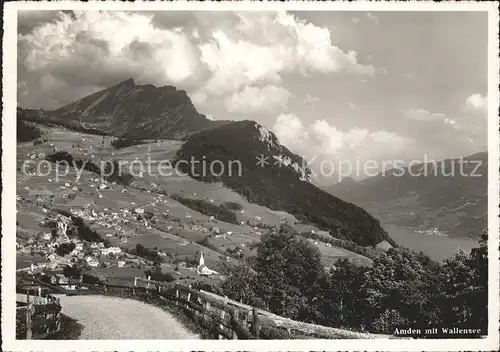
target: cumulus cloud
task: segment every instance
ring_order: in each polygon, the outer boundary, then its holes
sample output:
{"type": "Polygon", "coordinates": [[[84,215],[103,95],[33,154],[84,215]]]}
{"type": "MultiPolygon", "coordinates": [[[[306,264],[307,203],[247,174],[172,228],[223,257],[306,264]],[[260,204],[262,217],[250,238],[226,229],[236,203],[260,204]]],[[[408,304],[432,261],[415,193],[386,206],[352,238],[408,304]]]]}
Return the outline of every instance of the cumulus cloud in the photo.
{"type": "Polygon", "coordinates": [[[381,130],[372,132],[366,129],[356,127],[347,131],[342,131],[332,125],[325,119],[317,120],[307,126],[294,114],[283,114],[277,117],[276,124],[272,127],[280,142],[294,150],[307,156],[319,156],[326,157],[334,155],[344,157],[350,160],[356,156],[361,156],[366,159],[373,158],[377,159],[391,153],[391,151],[400,149],[415,142],[413,139],[401,136],[391,132],[381,130]]]}
{"type": "Polygon", "coordinates": [[[247,113],[262,112],[269,112],[277,109],[286,107],[291,96],[290,92],[284,88],[268,84],[263,87],[246,86],[242,91],[235,93],[229,97],[227,97],[225,101],[226,109],[231,112],[247,113]]]}
{"type": "Polygon", "coordinates": [[[364,76],[372,76],[377,72],[373,66],[360,63],[356,51],[345,51],[332,44],[331,30],[313,24],[285,12],[203,13],[181,13],[177,16],[157,12],[75,11],[69,14],[61,12],[53,13],[42,23],[30,20],[37,25],[27,33],[19,33],[18,78],[26,84],[29,93],[20,98],[21,104],[40,107],[57,107],[51,105],[64,104],[81,97],[77,93],[100,89],[131,77],[138,83],[149,83],[157,85],[171,84],[186,90],[201,104],[210,98],[223,100],[241,92],[252,92],[253,87],[270,85],[278,87],[283,77],[287,75],[341,74],[364,76]],[[50,77],[48,82],[44,77],[50,77]]]}
{"type": "Polygon", "coordinates": [[[409,119],[415,120],[426,121],[443,121],[446,117],[444,114],[440,113],[432,113],[424,109],[409,109],[404,112],[404,116],[409,119]]]}
{"type": "Polygon", "coordinates": [[[486,114],[487,113],[488,103],[488,97],[481,94],[477,93],[466,98],[465,102],[462,107],[463,110],[467,112],[473,112],[477,113],[486,114]]]}
{"type": "Polygon", "coordinates": [[[434,123],[443,124],[448,127],[450,127],[457,130],[462,128],[461,124],[455,119],[449,118],[445,114],[441,113],[433,113],[428,111],[424,109],[410,109],[405,111],[404,112],[404,116],[408,119],[420,121],[426,121],[430,123],[434,123]]]}
{"type": "Polygon", "coordinates": [[[306,142],[308,138],[308,134],[305,127],[300,119],[296,115],[292,114],[282,114],[277,117],[276,121],[272,129],[282,144],[290,147],[293,145],[302,144],[306,142]]]}
{"type": "Polygon", "coordinates": [[[317,104],[320,100],[318,97],[314,96],[309,93],[308,93],[305,99],[304,98],[304,103],[308,104],[313,105],[317,104]]]}

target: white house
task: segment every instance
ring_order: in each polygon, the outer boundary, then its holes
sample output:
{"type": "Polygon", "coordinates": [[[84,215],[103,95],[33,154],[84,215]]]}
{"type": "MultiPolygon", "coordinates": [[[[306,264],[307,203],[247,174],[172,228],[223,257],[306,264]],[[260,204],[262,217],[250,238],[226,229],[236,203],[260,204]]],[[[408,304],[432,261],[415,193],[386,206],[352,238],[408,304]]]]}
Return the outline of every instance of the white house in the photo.
{"type": "Polygon", "coordinates": [[[94,267],[98,267],[99,265],[99,261],[95,259],[93,259],[89,261],[88,264],[89,266],[94,267]]]}
{"type": "Polygon", "coordinates": [[[103,248],[101,251],[101,253],[102,255],[115,254],[115,255],[121,253],[121,249],[118,247],[111,247],[107,248],[103,248]]]}

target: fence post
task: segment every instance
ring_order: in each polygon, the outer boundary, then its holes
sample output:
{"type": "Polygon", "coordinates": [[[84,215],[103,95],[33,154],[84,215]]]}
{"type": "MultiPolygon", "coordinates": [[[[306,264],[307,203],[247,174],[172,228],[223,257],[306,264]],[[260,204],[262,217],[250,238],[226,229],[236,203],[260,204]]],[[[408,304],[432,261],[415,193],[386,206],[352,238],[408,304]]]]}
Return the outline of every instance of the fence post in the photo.
{"type": "Polygon", "coordinates": [[[137,286],[137,277],[135,277],[134,280],[134,288],[132,290],[134,296],[136,293],[135,287],[137,286]]]}
{"type": "Polygon", "coordinates": [[[29,288],[27,290],[27,298],[26,317],[26,324],[27,328],[26,335],[26,339],[28,340],[32,339],[32,320],[31,313],[32,305],[30,301],[30,297],[29,288]]]}
{"type": "MultiPolygon", "coordinates": [[[[239,311],[238,309],[234,309],[234,313],[233,317],[235,322],[238,324],[239,324],[239,311]]],[[[232,334],[233,340],[239,339],[238,338],[236,331],[235,332],[234,328],[232,334]]]]}
{"type": "Polygon", "coordinates": [[[242,315],[241,324],[241,326],[244,328],[242,329],[248,330],[248,310],[245,309],[242,315]]]}
{"type": "Polygon", "coordinates": [[[175,305],[178,306],[179,304],[179,300],[178,302],[179,296],[179,290],[177,285],[175,286],[176,288],[176,298],[175,305]]]}
{"type": "Polygon", "coordinates": [[[252,332],[257,339],[259,338],[260,330],[260,322],[258,317],[258,313],[256,308],[253,308],[252,313],[253,313],[253,317],[252,332]]]}
{"type": "Polygon", "coordinates": [[[106,278],[104,283],[104,287],[106,294],[108,291],[108,286],[107,288],[108,283],[108,279],[106,278]]]}
{"type": "Polygon", "coordinates": [[[208,320],[208,321],[210,320],[209,316],[210,317],[209,313],[210,309],[210,304],[207,300],[205,303],[205,312],[208,313],[203,315],[203,320],[208,320]]]}
{"type": "Polygon", "coordinates": [[[40,286],[38,286],[38,296],[41,297],[42,295],[41,289],[42,290],[40,286]]]}
{"type": "MultiPolygon", "coordinates": [[[[187,298],[187,302],[190,302],[191,297],[191,293],[189,290],[187,298]]],[[[186,308],[189,309],[189,305],[187,303],[186,308]]],[[[192,286],[190,285],[188,287],[190,290],[192,286]]]]}
{"type": "MultiPolygon", "coordinates": [[[[223,321],[225,316],[225,312],[226,311],[222,310],[221,311],[220,317],[221,321],[223,321]]],[[[219,324],[219,328],[222,330],[224,329],[223,326],[222,322],[221,324],[219,324]]],[[[219,340],[223,339],[222,335],[219,334],[218,338],[219,340]]]]}
{"type": "Polygon", "coordinates": [[[149,289],[150,285],[149,279],[150,281],[151,277],[152,276],[148,276],[147,278],[148,282],[147,283],[147,287],[145,288],[149,289]]]}

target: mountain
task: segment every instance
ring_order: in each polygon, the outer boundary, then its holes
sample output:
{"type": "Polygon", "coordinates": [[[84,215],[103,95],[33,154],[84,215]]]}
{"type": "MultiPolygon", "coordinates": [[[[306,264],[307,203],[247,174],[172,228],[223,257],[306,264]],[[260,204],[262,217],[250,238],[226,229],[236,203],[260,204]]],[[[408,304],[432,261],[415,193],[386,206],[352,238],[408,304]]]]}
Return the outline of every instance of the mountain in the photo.
{"type": "Polygon", "coordinates": [[[384,173],[353,183],[340,182],[326,189],[329,193],[347,201],[352,202],[366,209],[384,222],[404,226],[418,227],[423,230],[435,228],[451,236],[462,237],[474,237],[487,227],[487,186],[488,156],[487,152],[482,152],[463,158],[462,171],[460,171],[460,158],[440,161],[435,164],[431,163],[414,165],[410,168],[388,170],[384,173]]]}
{"type": "Polygon", "coordinates": [[[18,108],[18,119],[57,124],[75,130],[98,134],[104,134],[135,139],[159,139],[164,138],[177,139],[184,138],[196,132],[218,126],[227,122],[221,121],[211,121],[204,115],[199,113],[184,90],[178,90],[173,86],[156,87],[152,85],[136,85],[133,80],[129,79],[103,90],[97,92],[52,111],[25,109],[18,108]]]}
{"type": "Polygon", "coordinates": [[[351,240],[362,246],[373,246],[385,240],[396,245],[382,228],[377,220],[360,207],[344,201],[325,192],[311,183],[311,172],[302,157],[293,153],[280,144],[276,136],[264,127],[253,121],[241,121],[227,124],[193,135],[178,151],[173,164],[196,180],[207,182],[221,182],[227,187],[232,189],[252,202],[276,210],[286,211],[302,221],[311,222],[323,229],[330,230],[332,235],[338,238],[351,240]],[[213,172],[208,171],[212,168],[213,172]]]}

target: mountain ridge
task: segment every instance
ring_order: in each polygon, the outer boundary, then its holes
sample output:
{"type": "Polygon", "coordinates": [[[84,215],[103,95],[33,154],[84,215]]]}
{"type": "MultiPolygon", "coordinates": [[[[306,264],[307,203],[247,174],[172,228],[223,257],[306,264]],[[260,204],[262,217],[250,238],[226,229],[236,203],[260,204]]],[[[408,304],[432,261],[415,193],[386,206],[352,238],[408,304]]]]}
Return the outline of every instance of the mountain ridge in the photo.
{"type": "Polygon", "coordinates": [[[424,230],[435,228],[442,232],[451,236],[462,237],[473,237],[487,227],[487,194],[488,152],[480,152],[460,158],[442,160],[435,163],[424,163],[413,165],[409,168],[388,170],[375,176],[366,178],[354,183],[340,183],[324,188],[327,192],[341,198],[359,205],[372,213],[385,223],[414,227],[424,230]],[[463,166],[460,172],[460,166],[461,160],[463,166]]]}
{"type": "Polygon", "coordinates": [[[312,223],[321,228],[330,231],[331,236],[353,241],[362,246],[374,246],[383,241],[387,241],[393,246],[397,246],[377,220],[360,207],[331,195],[311,183],[311,171],[302,157],[289,151],[286,147],[282,146],[275,135],[264,127],[253,121],[246,120],[231,123],[195,134],[179,149],[174,160],[174,165],[194,179],[208,183],[221,182],[227,187],[247,198],[250,202],[265,206],[273,210],[282,210],[291,214],[304,223],[312,223]],[[241,164],[241,173],[236,175],[229,172],[218,175],[203,173],[203,165],[196,163],[189,168],[187,164],[189,160],[204,161],[208,164],[217,161],[229,165],[235,157],[241,164]]]}
{"type": "Polygon", "coordinates": [[[62,125],[70,129],[128,138],[140,139],[155,138],[181,139],[199,131],[212,128],[228,122],[223,120],[213,121],[197,111],[186,91],[168,85],[157,87],[151,84],[137,85],[133,79],[127,79],[107,88],[91,94],[54,110],[42,110],[18,108],[18,119],[36,122],[62,125]]]}

